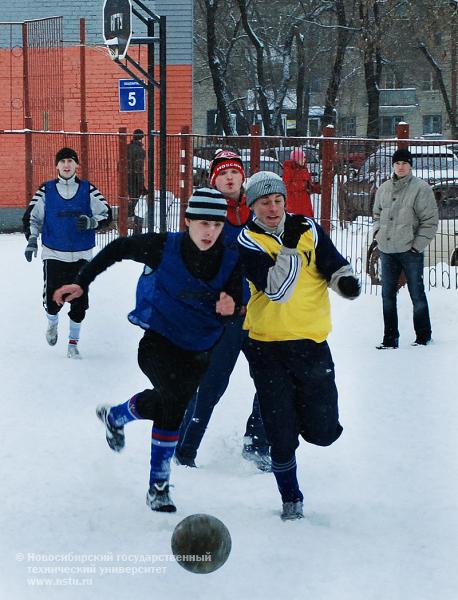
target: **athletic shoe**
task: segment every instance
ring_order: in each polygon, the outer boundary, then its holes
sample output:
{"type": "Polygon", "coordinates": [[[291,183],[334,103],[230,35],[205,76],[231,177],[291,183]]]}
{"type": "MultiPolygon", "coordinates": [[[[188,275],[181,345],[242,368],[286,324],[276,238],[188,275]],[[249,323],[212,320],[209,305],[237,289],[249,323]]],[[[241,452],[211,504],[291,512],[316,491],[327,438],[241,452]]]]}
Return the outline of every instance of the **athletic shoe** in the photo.
{"type": "Polygon", "coordinates": [[[187,457],[183,455],[177,450],[175,450],[174,458],[174,462],[178,465],[194,468],[198,468],[195,462],[195,459],[191,457],[187,457]]]}
{"type": "Polygon", "coordinates": [[[382,350],[387,349],[397,349],[399,346],[399,338],[394,338],[396,339],[384,339],[382,343],[380,345],[376,346],[376,349],[382,350]]]}
{"type": "Polygon", "coordinates": [[[431,338],[427,339],[425,338],[417,337],[415,341],[410,345],[415,346],[424,346],[428,345],[432,342],[431,338]]]}
{"type": "Polygon", "coordinates": [[[303,502],[299,500],[289,502],[284,502],[281,515],[281,519],[284,521],[291,520],[295,520],[299,519],[304,518],[303,509],[303,502]]]}
{"type": "Polygon", "coordinates": [[[114,427],[109,421],[108,416],[111,408],[110,405],[105,404],[97,406],[96,410],[96,414],[99,419],[105,425],[106,431],[106,439],[109,446],[114,452],[121,452],[125,445],[124,427],[114,427]]]}
{"type": "Polygon", "coordinates": [[[48,321],[48,325],[46,331],[46,337],[47,343],[51,346],[52,346],[56,345],[58,338],[58,324],[59,323],[55,322],[48,321]]]}
{"type": "Polygon", "coordinates": [[[77,344],[73,343],[69,343],[68,346],[67,353],[67,357],[73,359],[80,359],[82,358],[77,346],[77,344]]]}
{"type": "Polygon", "coordinates": [[[258,469],[264,472],[272,472],[271,458],[268,450],[266,451],[261,451],[257,449],[251,444],[244,444],[242,452],[242,457],[245,459],[254,463],[258,469]]]}
{"type": "Polygon", "coordinates": [[[169,492],[169,484],[167,480],[162,482],[157,482],[152,485],[148,491],[146,497],[146,503],[153,511],[162,512],[176,512],[176,507],[170,497],[169,492]]]}

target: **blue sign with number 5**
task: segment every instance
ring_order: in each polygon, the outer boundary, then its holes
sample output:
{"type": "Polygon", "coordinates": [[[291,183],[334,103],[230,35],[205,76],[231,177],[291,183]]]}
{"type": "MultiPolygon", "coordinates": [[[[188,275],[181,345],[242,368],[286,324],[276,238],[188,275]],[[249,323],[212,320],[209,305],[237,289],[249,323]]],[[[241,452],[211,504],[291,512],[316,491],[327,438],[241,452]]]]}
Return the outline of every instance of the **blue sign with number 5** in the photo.
{"type": "Polygon", "coordinates": [[[132,79],[119,79],[119,92],[120,112],[133,111],[145,111],[145,89],[136,81],[132,79]]]}

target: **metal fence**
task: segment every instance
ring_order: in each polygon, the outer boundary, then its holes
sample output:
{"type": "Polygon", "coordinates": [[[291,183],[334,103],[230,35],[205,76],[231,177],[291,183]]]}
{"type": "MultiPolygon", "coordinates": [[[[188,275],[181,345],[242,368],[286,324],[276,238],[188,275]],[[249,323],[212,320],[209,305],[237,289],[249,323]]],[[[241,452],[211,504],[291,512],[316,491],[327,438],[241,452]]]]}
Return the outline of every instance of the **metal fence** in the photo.
{"type": "MultiPolygon", "coordinates": [[[[364,290],[377,293],[378,264],[368,261],[367,254],[372,238],[372,209],[376,188],[391,174],[391,156],[398,143],[408,145],[414,157],[414,173],[429,182],[433,189],[439,208],[440,220],[437,234],[425,253],[425,265],[428,269],[426,283],[428,287],[458,288],[457,260],[458,232],[458,160],[455,155],[456,145],[451,141],[346,139],[329,137],[315,138],[271,138],[251,136],[233,138],[184,134],[167,136],[167,176],[163,193],[159,189],[159,169],[156,161],[154,193],[129,198],[127,146],[131,139],[131,133],[121,130],[117,133],[97,133],[30,132],[26,133],[0,132],[0,144],[4,141],[3,136],[31,136],[35,149],[31,166],[31,173],[34,189],[55,174],[54,155],[64,145],[74,147],[80,155],[80,175],[96,184],[112,206],[114,217],[111,228],[98,234],[98,245],[103,246],[117,236],[150,230],[159,231],[160,211],[164,213],[167,230],[183,229],[185,207],[193,188],[208,184],[210,160],[218,148],[232,148],[241,154],[247,174],[262,169],[282,174],[282,164],[294,148],[301,147],[306,154],[308,167],[313,177],[321,182],[321,194],[312,194],[315,217],[329,233],[335,244],[362,277],[364,290]]],[[[159,139],[153,138],[155,157],[159,158],[159,139]]],[[[144,149],[148,152],[148,139],[144,149]]]]}
{"type": "MultiPolygon", "coordinates": [[[[315,218],[320,222],[344,256],[351,262],[356,272],[361,275],[365,289],[377,293],[380,271],[379,263],[367,255],[372,238],[372,210],[376,191],[381,183],[391,176],[392,169],[391,156],[399,146],[409,147],[413,157],[413,173],[428,182],[433,190],[439,210],[439,226],[436,236],[425,252],[425,266],[428,270],[427,286],[458,289],[457,257],[458,235],[458,159],[456,155],[458,143],[444,140],[408,140],[408,125],[398,129],[398,138],[389,140],[376,140],[333,137],[333,129],[329,128],[326,136],[317,138],[261,137],[256,135],[241,137],[203,136],[168,136],[169,148],[174,147],[168,165],[168,172],[174,172],[183,161],[178,158],[177,150],[180,145],[188,159],[187,171],[192,158],[192,186],[208,185],[210,162],[216,150],[222,148],[235,150],[241,155],[247,175],[262,170],[272,171],[282,176],[283,161],[289,159],[293,149],[301,148],[306,156],[307,166],[314,180],[321,183],[321,194],[312,194],[315,218]]],[[[186,203],[186,196],[181,195],[181,203],[186,203]]]]}

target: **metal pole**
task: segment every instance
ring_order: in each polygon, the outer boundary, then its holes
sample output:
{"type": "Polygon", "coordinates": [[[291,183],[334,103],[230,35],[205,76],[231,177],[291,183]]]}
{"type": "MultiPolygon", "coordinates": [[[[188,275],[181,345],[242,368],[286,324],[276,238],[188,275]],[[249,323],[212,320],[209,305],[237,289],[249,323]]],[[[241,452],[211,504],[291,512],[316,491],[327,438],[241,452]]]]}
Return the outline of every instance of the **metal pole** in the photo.
{"type": "Polygon", "coordinates": [[[166,222],[166,214],[167,210],[166,203],[167,166],[166,162],[167,158],[167,138],[166,134],[167,130],[166,83],[166,16],[160,16],[160,30],[159,34],[160,40],[159,52],[160,86],[160,231],[165,232],[167,227],[166,222]]]}
{"type": "MultiPolygon", "coordinates": [[[[28,63],[28,34],[27,23],[22,23],[23,52],[23,85],[24,107],[24,129],[31,130],[33,125],[30,110],[29,70],[28,63]]],[[[25,136],[25,182],[26,206],[33,197],[33,174],[32,151],[32,135],[30,131],[26,131],[25,136]]]]}
{"type": "Polygon", "coordinates": [[[455,8],[452,18],[451,29],[451,48],[450,46],[451,54],[451,108],[453,116],[452,136],[455,136],[457,123],[457,54],[456,47],[457,41],[456,37],[457,17],[457,9],[455,8]]]}
{"type": "MultiPolygon", "coordinates": [[[[154,184],[155,180],[154,173],[154,86],[149,80],[147,91],[147,100],[148,150],[147,162],[148,164],[148,232],[154,231],[155,217],[154,213],[155,193],[154,184]]],[[[148,64],[147,69],[151,80],[154,80],[154,44],[148,44],[147,50],[148,64]]],[[[154,37],[154,20],[149,17],[147,25],[147,33],[149,37],[154,37]]]]}
{"type": "Polygon", "coordinates": [[[127,174],[128,170],[127,149],[127,127],[119,127],[118,148],[119,155],[118,168],[118,231],[120,236],[124,237],[128,235],[128,191],[127,174]]]}
{"type": "Polygon", "coordinates": [[[86,51],[85,44],[86,40],[85,29],[85,19],[81,17],[80,22],[80,131],[83,135],[81,137],[81,175],[83,179],[89,179],[88,166],[89,162],[88,149],[88,136],[87,138],[88,127],[86,109],[86,51]]]}
{"type": "Polygon", "coordinates": [[[321,202],[320,225],[329,235],[331,227],[332,188],[333,186],[335,147],[335,141],[331,138],[335,137],[335,129],[333,125],[328,125],[323,128],[322,157],[322,183],[321,202]]]}

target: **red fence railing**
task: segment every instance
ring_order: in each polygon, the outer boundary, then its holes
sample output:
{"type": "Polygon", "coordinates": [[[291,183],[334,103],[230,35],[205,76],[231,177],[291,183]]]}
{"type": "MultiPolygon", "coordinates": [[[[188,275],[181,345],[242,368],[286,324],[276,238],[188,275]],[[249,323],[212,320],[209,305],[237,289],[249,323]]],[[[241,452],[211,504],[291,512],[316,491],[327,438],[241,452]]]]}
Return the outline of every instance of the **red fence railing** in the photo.
{"type": "MultiPolygon", "coordinates": [[[[302,147],[307,159],[307,164],[313,178],[321,183],[321,194],[312,194],[315,217],[329,233],[339,249],[352,264],[356,272],[363,276],[369,269],[367,251],[372,239],[372,207],[377,187],[392,174],[391,156],[400,143],[408,145],[414,157],[414,173],[429,182],[433,189],[439,209],[440,220],[437,234],[425,253],[425,264],[429,269],[429,285],[458,289],[457,263],[458,231],[458,159],[455,154],[458,149],[457,142],[401,139],[377,140],[332,137],[332,129],[327,136],[318,138],[292,138],[248,136],[242,137],[199,136],[186,133],[167,136],[167,170],[165,204],[161,207],[159,190],[136,198],[129,198],[127,186],[127,145],[131,138],[131,133],[121,130],[117,133],[0,132],[0,145],[4,151],[0,174],[1,190],[0,207],[25,207],[27,199],[20,161],[25,160],[24,145],[26,136],[31,138],[34,150],[30,167],[31,187],[35,191],[42,182],[55,175],[54,155],[61,146],[71,146],[79,153],[81,162],[86,147],[87,178],[98,187],[113,207],[114,218],[112,226],[108,231],[99,234],[99,244],[104,245],[116,236],[147,230],[148,224],[159,231],[160,211],[164,210],[167,230],[183,229],[183,216],[187,200],[193,188],[208,184],[210,160],[218,148],[231,148],[240,153],[248,174],[255,169],[270,170],[282,175],[282,164],[294,148],[302,147]],[[151,224],[147,212],[154,214],[151,224]]],[[[371,290],[376,274],[364,279],[364,285],[371,290]]],[[[154,138],[155,156],[159,157],[159,140],[154,138]]],[[[159,183],[159,165],[155,164],[155,182],[159,183]]],[[[149,141],[144,137],[146,152],[149,141]]],[[[145,182],[147,165],[145,160],[145,182]]]]}

